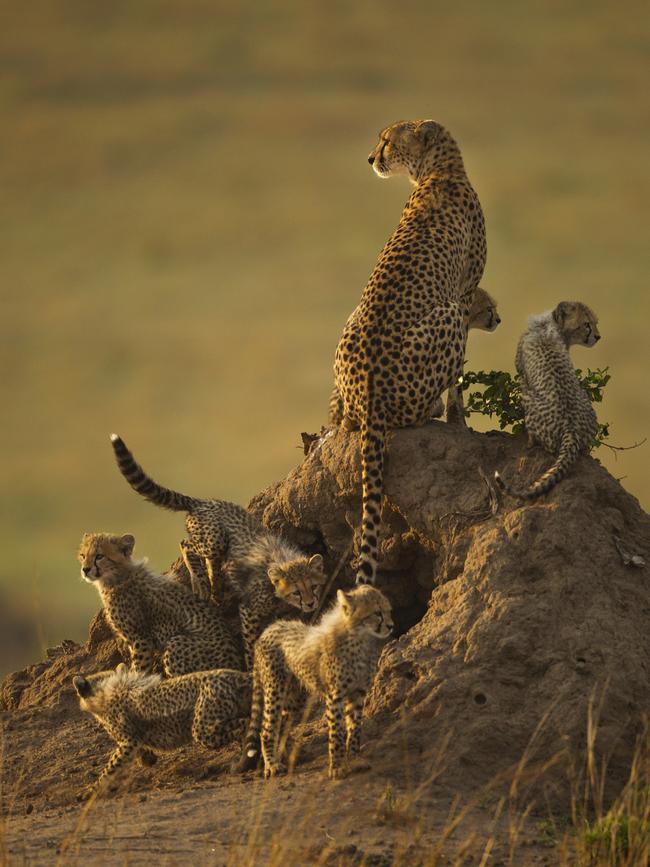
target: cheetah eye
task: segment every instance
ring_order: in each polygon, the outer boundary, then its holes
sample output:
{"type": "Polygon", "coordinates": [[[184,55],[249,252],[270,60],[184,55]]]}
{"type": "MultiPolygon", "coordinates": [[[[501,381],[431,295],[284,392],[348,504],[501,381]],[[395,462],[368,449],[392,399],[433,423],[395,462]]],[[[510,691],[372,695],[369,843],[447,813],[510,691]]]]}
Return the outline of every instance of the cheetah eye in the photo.
{"type": "Polygon", "coordinates": [[[95,557],[95,562],[97,562],[105,558],[103,554],[97,554],[95,557]]]}

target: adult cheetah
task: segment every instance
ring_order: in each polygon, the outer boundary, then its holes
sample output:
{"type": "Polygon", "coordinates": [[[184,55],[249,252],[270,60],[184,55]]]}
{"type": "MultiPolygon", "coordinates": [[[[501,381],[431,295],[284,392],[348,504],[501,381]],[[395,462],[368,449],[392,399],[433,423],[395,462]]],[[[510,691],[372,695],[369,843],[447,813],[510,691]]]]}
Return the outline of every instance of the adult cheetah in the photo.
{"type": "Polygon", "coordinates": [[[403,211],[399,225],[382,250],[359,304],[347,322],[336,351],[334,370],[336,386],[342,398],[346,424],[360,426],[363,494],[362,536],[357,581],[374,583],[376,577],[386,431],[391,428],[427,423],[442,392],[456,383],[462,372],[470,309],[485,266],[486,248],[484,221],[479,200],[467,177],[459,147],[445,128],[433,120],[399,121],[381,132],[378,144],[367,159],[381,178],[405,173],[415,187],[403,211]]]}

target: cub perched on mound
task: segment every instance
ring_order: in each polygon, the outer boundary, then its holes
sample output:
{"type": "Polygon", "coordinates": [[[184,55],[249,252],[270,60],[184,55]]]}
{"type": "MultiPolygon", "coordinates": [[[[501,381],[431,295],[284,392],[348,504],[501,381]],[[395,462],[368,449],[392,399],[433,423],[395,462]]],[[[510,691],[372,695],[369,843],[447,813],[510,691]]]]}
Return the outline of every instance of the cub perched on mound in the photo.
{"type": "Polygon", "coordinates": [[[217,749],[235,739],[241,730],[243,718],[248,716],[251,698],[251,679],[248,673],[225,669],[199,672],[164,680],[158,675],[147,675],[129,670],[121,663],[116,670],[87,676],[75,676],[72,681],[80,699],[80,709],[92,713],[118,745],[94,786],[100,788],[129,761],[139,756],[144,763],[152,763],[151,751],[168,751],[195,742],[209,749],[217,749]]]}
{"type": "Polygon", "coordinates": [[[383,639],[389,636],[393,627],[390,604],[380,591],[369,585],[363,585],[348,593],[338,590],[335,606],[325,613],[318,624],[311,626],[295,621],[280,621],[269,626],[258,640],[254,656],[252,708],[245,749],[248,757],[256,755],[261,725],[261,745],[266,777],[272,777],[282,770],[277,753],[283,714],[291,717],[298,710],[297,685],[309,693],[321,695],[325,700],[329,734],[329,778],[340,779],[347,774],[345,758],[353,759],[360,749],[360,723],[365,697],[372,683],[383,639]]]}
{"type": "Polygon", "coordinates": [[[200,500],[162,487],[145,474],[119,436],[112,434],[111,439],[119,469],[131,486],[150,502],[171,510],[187,512],[186,525],[189,539],[180,546],[193,586],[202,584],[196,568],[197,557],[204,564],[212,588],[203,588],[201,596],[219,598],[217,583],[220,571],[228,578],[240,600],[239,607],[247,666],[252,668],[252,654],[255,641],[266,625],[274,619],[294,609],[309,613],[316,609],[327,579],[323,569],[323,559],[320,554],[308,555],[262,526],[247,510],[236,504],[219,500],[200,500]]]}
{"type": "Polygon", "coordinates": [[[131,559],[135,541],[132,535],[117,536],[103,533],[91,533],[83,536],[78,556],[81,563],[82,578],[98,588],[110,628],[128,645],[133,667],[136,671],[152,673],[157,656],[167,677],[217,668],[242,668],[241,652],[224,619],[214,605],[196,598],[192,592],[171,577],[156,575],[143,562],[131,559]]]}
{"type": "Polygon", "coordinates": [[[598,429],[597,418],[588,395],[578,381],[569,354],[570,346],[576,344],[591,347],[600,339],[596,316],[590,308],[579,302],[562,302],[553,310],[530,318],[528,329],[519,341],[516,357],[516,368],[521,380],[526,429],[531,442],[537,441],[548,451],[557,455],[557,461],[526,491],[513,490],[505,484],[497,471],[495,478],[501,487],[513,495],[525,499],[532,499],[548,492],[566,475],[580,453],[588,453],[598,429]]]}

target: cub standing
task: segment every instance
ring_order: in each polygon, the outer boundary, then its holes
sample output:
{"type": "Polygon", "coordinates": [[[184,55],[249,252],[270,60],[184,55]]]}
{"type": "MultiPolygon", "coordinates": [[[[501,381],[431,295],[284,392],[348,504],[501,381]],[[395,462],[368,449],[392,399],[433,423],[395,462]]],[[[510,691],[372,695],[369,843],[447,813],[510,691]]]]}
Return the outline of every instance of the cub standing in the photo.
{"type": "Polygon", "coordinates": [[[325,698],[329,737],[329,778],[338,780],[347,774],[345,758],[353,759],[360,750],[360,723],[365,697],[372,683],[383,639],[389,636],[393,627],[390,604],[384,595],[371,585],[362,585],[350,592],[338,591],[336,603],[315,626],[295,621],[278,621],[267,628],[257,642],[254,656],[252,708],[245,749],[249,757],[255,755],[260,734],[265,777],[275,776],[281,769],[278,752],[283,714],[296,712],[296,687],[325,698]]]}

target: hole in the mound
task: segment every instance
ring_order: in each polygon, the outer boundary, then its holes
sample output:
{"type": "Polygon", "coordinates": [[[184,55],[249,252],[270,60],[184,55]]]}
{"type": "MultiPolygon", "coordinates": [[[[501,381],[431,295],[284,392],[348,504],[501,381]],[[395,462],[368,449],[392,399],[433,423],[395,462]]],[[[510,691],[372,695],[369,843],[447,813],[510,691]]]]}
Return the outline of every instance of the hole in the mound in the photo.
{"type": "Polygon", "coordinates": [[[476,692],[473,697],[474,701],[477,705],[482,706],[486,704],[488,700],[486,695],[482,692],[476,692]]]}

